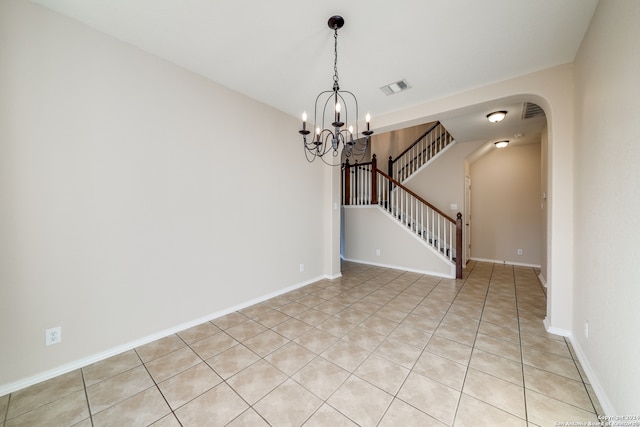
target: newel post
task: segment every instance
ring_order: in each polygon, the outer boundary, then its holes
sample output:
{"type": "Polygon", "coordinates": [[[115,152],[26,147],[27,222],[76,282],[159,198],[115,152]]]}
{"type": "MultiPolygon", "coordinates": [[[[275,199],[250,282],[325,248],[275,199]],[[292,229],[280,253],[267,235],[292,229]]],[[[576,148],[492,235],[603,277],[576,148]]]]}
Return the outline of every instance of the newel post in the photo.
{"type": "Polygon", "coordinates": [[[378,204],[377,195],[377,161],[376,156],[377,155],[373,154],[372,159],[372,165],[371,174],[372,172],[371,181],[371,204],[378,204]]]}
{"type": "Polygon", "coordinates": [[[344,180],[343,178],[344,186],[344,190],[343,188],[344,193],[343,204],[345,205],[349,205],[350,203],[350,181],[351,175],[350,168],[349,159],[346,159],[346,161],[344,165],[344,180]]]}
{"type": "Polygon", "coordinates": [[[463,276],[462,272],[463,268],[462,264],[463,260],[463,252],[462,245],[463,247],[462,236],[462,232],[463,228],[462,223],[462,214],[458,211],[456,221],[456,278],[461,280],[463,276]]]}

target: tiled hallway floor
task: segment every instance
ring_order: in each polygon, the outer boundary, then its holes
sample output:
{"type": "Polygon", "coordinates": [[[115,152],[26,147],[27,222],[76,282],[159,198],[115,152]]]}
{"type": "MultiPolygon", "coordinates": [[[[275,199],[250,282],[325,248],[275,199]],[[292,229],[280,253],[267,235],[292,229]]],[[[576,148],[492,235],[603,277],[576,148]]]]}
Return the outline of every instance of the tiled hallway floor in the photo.
{"type": "Polygon", "coordinates": [[[544,292],[532,268],[472,262],[466,267],[464,280],[443,279],[414,273],[350,263],[343,264],[343,278],[319,282],[83,368],[0,398],[0,427],[52,425],[103,426],[357,426],[553,426],[556,421],[597,421],[597,413],[603,413],[567,340],[546,333],[542,323],[546,305],[544,292]]]}

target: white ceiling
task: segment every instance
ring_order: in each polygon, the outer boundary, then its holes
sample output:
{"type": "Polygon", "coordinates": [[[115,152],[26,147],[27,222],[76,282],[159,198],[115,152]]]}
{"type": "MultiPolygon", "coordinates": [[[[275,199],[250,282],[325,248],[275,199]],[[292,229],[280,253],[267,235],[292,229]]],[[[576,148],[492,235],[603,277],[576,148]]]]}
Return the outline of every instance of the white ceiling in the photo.
{"type": "MultiPolygon", "coordinates": [[[[459,92],[573,61],[598,0],[323,0],[32,0],[39,4],[80,21],[94,28],[292,115],[298,116],[303,110],[311,111],[318,92],[331,89],[333,72],[333,33],[326,24],[330,16],[338,14],[344,17],[346,24],[339,32],[338,49],[338,65],[341,88],[355,93],[362,110],[370,111],[373,117],[459,92]],[[404,78],[412,88],[400,94],[385,96],[379,87],[404,78]]],[[[460,116],[452,125],[460,126],[460,133],[468,132],[469,121],[460,116]]]]}

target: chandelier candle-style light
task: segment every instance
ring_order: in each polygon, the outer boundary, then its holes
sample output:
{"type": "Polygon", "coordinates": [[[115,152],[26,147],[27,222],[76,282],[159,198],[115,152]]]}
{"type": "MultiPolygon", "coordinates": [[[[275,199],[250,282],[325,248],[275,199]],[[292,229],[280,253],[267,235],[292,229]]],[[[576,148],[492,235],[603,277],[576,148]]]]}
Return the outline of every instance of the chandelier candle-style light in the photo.
{"type": "Polygon", "coordinates": [[[312,132],[307,129],[307,112],[302,113],[302,128],[299,132],[303,137],[305,155],[308,161],[312,162],[318,157],[323,160],[326,164],[335,166],[340,164],[340,158],[336,164],[326,160],[323,156],[331,151],[334,158],[338,157],[341,145],[345,156],[363,156],[366,151],[370,137],[374,133],[370,129],[370,115],[366,114],[366,130],[362,132],[363,137],[359,137],[358,126],[358,104],[355,95],[348,91],[340,90],[337,63],[337,46],[338,30],[344,26],[344,19],[340,16],[333,16],[328,20],[328,25],[334,32],[334,67],[333,86],[332,90],[323,91],[316,97],[314,116],[314,125],[315,133],[309,142],[306,137],[312,132]],[[356,113],[350,117],[349,109],[356,113]]]}

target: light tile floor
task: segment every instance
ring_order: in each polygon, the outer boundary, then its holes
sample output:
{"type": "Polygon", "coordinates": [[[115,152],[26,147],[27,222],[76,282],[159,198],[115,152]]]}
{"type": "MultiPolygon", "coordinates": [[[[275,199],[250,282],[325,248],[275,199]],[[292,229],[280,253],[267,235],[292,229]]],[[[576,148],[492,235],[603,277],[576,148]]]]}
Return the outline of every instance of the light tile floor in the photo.
{"type": "Polygon", "coordinates": [[[324,280],[17,392],[0,397],[0,426],[235,426],[553,426],[556,421],[595,421],[602,411],[568,341],[545,331],[542,323],[546,305],[545,292],[531,268],[472,262],[466,267],[464,280],[453,280],[345,262],[342,279],[324,280]]]}

